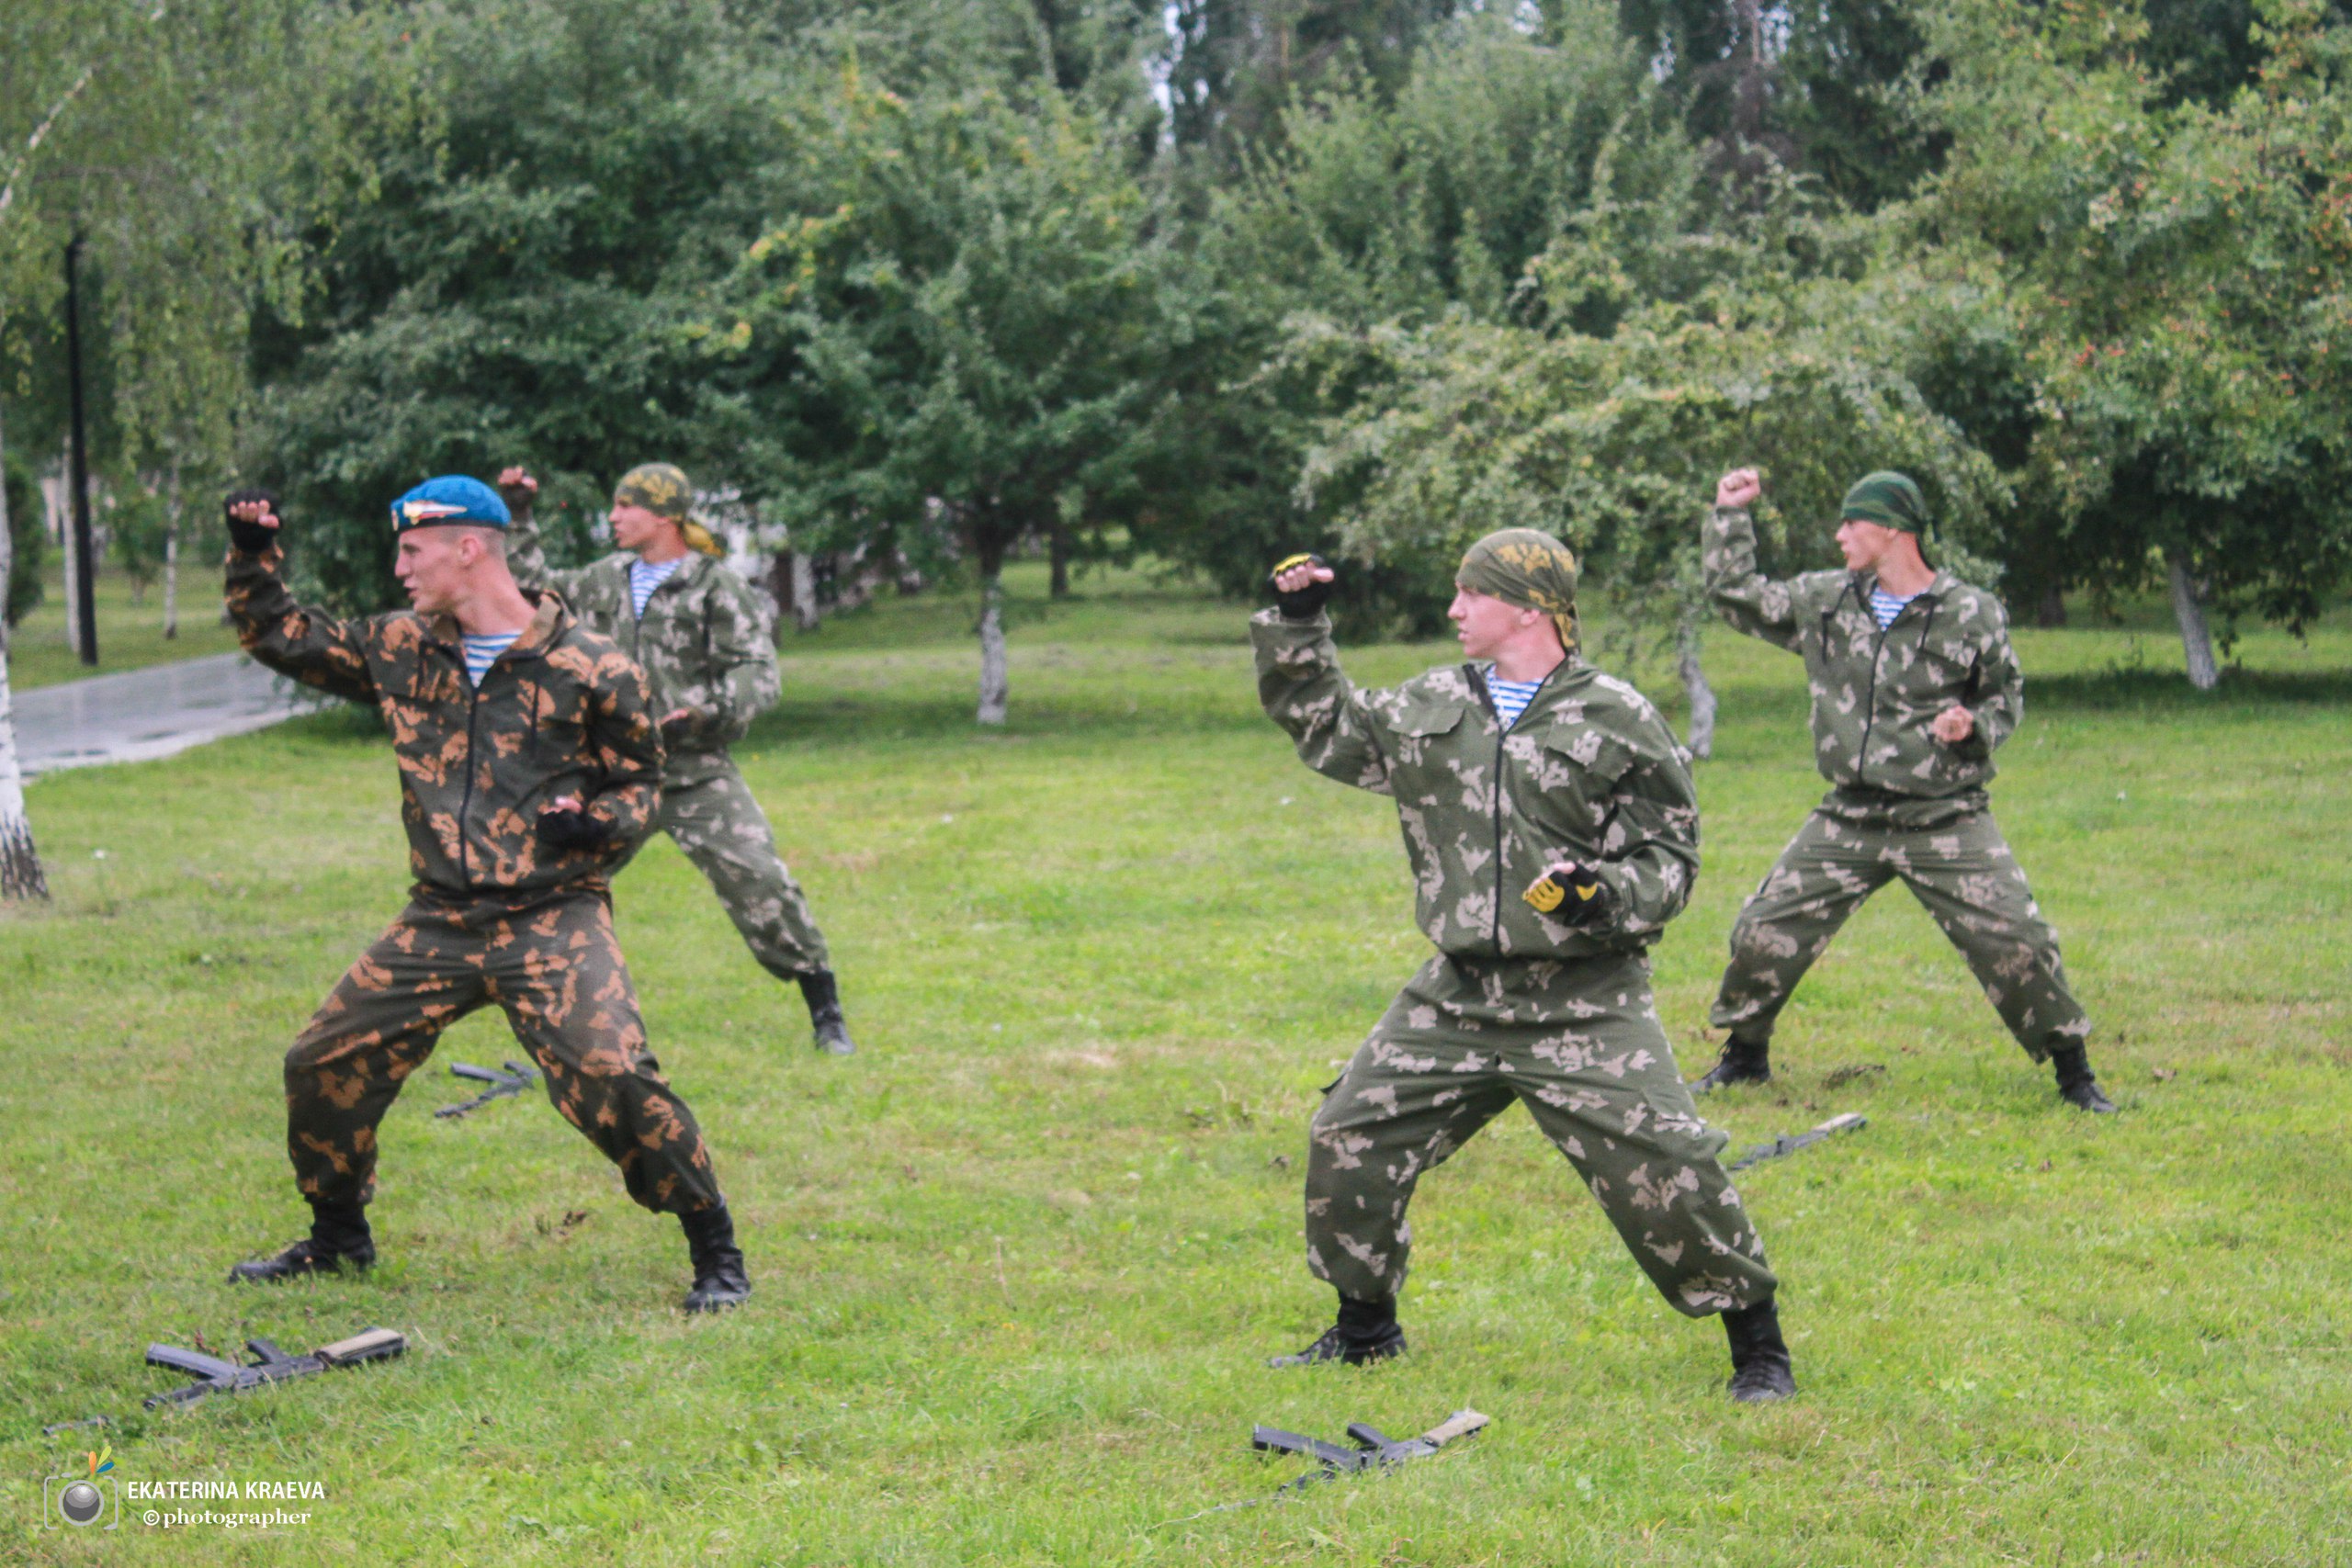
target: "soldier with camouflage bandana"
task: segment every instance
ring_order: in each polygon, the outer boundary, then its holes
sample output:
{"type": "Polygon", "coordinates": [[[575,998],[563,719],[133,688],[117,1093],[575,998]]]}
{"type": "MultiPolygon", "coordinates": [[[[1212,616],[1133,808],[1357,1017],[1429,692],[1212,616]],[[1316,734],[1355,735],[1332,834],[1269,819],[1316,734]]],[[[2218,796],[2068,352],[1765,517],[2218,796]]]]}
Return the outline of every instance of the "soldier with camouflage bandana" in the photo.
{"type": "Polygon", "coordinates": [[[650,827],[663,757],[643,674],[610,639],[581,625],[554,596],[524,594],[503,559],[507,511],[486,485],[454,476],[428,481],[393,503],[397,572],[416,609],[349,621],[296,603],[278,574],[283,558],[274,497],[250,490],[229,497],[227,602],[245,650],[263,665],[335,695],[375,705],[391,732],[415,884],[409,907],[353,966],[295,1042],[284,1063],[290,1157],[314,1217],[311,1235],[273,1258],[237,1266],[231,1280],[270,1281],[372,1265],[376,1251],[364,1207],[374,1195],[379,1123],[447,1025],[495,1001],[546,1077],[555,1107],[619,1168],[628,1195],[643,1207],[681,1216],[695,1273],[685,1310],[707,1312],[741,1303],[751,1288],[702,1134],[649,1050],[629,976],[612,931],[607,877],[615,862],[650,827]]]}
{"type": "Polygon", "coordinates": [[[1251,620],[1261,702],[1308,766],[1334,780],[1395,797],[1416,886],[1419,926],[1439,951],[1396,999],[1327,1095],[1312,1123],[1305,1200],[1308,1266],[1340,1293],[1338,1323],[1307,1348],[1273,1365],[1371,1361],[1405,1349],[1395,1311],[1412,1241],[1405,1213],[1419,1179],[1516,1101],[1526,1108],[1590,1189],[1652,1283],[1685,1315],[1723,1314],[1732,1348],[1734,1399],[1759,1403],[1795,1391],[1760,1239],[1718,1158],[1725,1138],[1702,1122],[1654,1010],[1646,951],[1688,900],[1698,865],[1698,815],[1686,757],[1654,708],[1634,689],[1576,657],[1575,560],[1555,538],[1517,528],[1483,538],[1463,559],[1451,614],[1469,660],[1378,692],[1358,688],[1340,671],[1323,607],[1334,573],[1309,557],[1275,569],[1280,606],[1251,620]]]}
{"type": "Polygon", "coordinates": [[[628,471],[616,489],[609,519],[621,552],[572,571],[548,569],[532,522],[537,483],[526,469],[512,467],[500,474],[500,488],[515,519],[509,554],[519,581],[553,585],[582,620],[611,637],[641,663],[652,686],[668,753],[658,824],[705,874],[757,961],[777,978],[798,983],[809,1010],[816,1045],[836,1055],[854,1052],[826,943],[800,887],[780,858],[767,818],[726,750],[778,695],[777,663],[753,590],[716,558],[720,549],[708,532],[689,517],[694,494],[684,472],[669,464],[647,464],[628,471]]]}
{"type": "Polygon", "coordinates": [[[1896,472],[1869,474],[1845,496],[1837,536],[1848,568],[1773,581],[1758,573],[1749,507],[1762,489],[1753,468],[1724,475],[1703,537],[1703,567],[1716,607],[1737,629],[1803,655],[1808,670],[1815,763],[1833,787],[1741,910],[1712,1022],[1731,1032],[1720,1063],[1698,1081],[1700,1089],[1770,1080],[1769,1043],[1776,1020],[1801,978],[1854,910],[1889,881],[1902,879],[1963,954],[1989,999],[2030,1058],[2052,1063],[2061,1097],[2087,1112],[2113,1111],[2086,1059],[2087,1016],[2068,987],[2056,940],[1988,808],[1993,753],[2022,717],[2023,682],[1996,601],[1924,562],[1917,543],[1928,515],[1918,487],[1896,472]]]}

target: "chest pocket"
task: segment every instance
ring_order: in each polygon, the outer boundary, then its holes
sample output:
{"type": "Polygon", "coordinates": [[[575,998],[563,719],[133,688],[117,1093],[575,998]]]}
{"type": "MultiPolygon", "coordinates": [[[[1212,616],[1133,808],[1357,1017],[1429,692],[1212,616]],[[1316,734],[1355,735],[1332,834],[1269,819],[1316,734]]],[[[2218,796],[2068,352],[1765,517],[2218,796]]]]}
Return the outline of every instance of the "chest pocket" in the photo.
{"type": "Polygon", "coordinates": [[[582,761],[586,752],[587,709],[584,692],[571,680],[556,672],[541,659],[519,671],[533,759],[545,763],[559,765],[582,761]]]}
{"type": "Polygon", "coordinates": [[[1467,708],[1458,703],[1427,703],[1404,705],[1386,716],[1391,766],[1416,770],[1429,766],[1432,756],[1451,744],[1446,739],[1461,730],[1467,708]]]}
{"type": "Polygon", "coordinates": [[[1535,799],[1530,803],[1531,812],[1548,826],[1599,845],[1615,810],[1615,786],[1634,763],[1634,753],[1621,741],[1590,724],[1555,724],[1534,739],[1533,778],[1535,799]]]}

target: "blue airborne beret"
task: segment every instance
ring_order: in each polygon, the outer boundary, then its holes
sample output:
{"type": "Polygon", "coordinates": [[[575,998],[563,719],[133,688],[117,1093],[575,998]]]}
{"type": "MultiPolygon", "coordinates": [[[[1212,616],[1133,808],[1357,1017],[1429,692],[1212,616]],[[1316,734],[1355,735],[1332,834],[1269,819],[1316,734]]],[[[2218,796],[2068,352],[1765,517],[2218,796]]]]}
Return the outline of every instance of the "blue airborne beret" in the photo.
{"type": "Polygon", "coordinates": [[[422,526],[458,525],[506,528],[512,520],[503,499],[489,486],[469,477],[451,475],[434,478],[415,487],[394,502],[390,509],[396,533],[422,526]]]}

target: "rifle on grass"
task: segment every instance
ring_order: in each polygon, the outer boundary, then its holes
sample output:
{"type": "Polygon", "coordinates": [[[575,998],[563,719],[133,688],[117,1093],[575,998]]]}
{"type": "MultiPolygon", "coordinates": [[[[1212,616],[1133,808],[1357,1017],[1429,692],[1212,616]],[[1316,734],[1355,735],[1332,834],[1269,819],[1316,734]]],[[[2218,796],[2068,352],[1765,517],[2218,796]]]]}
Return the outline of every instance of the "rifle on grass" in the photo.
{"type": "Polygon", "coordinates": [[[1345,1430],[1356,1448],[1343,1448],[1324,1440],[1261,1425],[1253,1427],[1251,1444],[1256,1450],[1296,1453],[1315,1460],[1318,1467],[1279,1488],[1277,1493],[1300,1491],[1312,1484],[1343,1475],[1386,1469],[1413,1459],[1434,1455],[1450,1441],[1476,1433],[1489,1423],[1490,1417],[1466,1407],[1453,1414],[1446,1421],[1416,1438],[1395,1441],[1366,1423],[1351,1423],[1345,1430]]]}
{"type": "Polygon", "coordinates": [[[461,1063],[452,1063],[450,1069],[453,1076],[491,1086],[469,1100],[437,1109],[434,1113],[435,1119],[452,1119],[460,1117],[498,1099],[517,1095],[538,1080],[538,1073],[532,1066],[509,1060],[504,1063],[504,1072],[461,1063]]]}
{"type": "Polygon", "coordinates": [[[1843,1133],[1859,1130],[1867,1125],[1867,1118],[1860,1113],[1848,1112],[1838,1115],[1803,1134],[1779,1136],[1772,1143],[1757,1146],[1729,1164],[1726,1168],[1732,1171],[1743,1169],[1765,1160],[1781,1157],[1843,1133]]]}
{"type": "Polygon", "coordinates": [[[187,1385],[147,1397],[145,1408],[192,1403],[215,1393],[231,1393],[315,1374],[327,1370],[398,1357],[409,1348],[405,1336],[398,1331],[373,1328],[301,1356],[290,1355],[266,1337],[248,1339],[246,1348],[255,1359],[249,1366],[167,1344],[150,1344],[145,1354],[146,1363],[186,1372],[197,1380],[187,1385]]]}

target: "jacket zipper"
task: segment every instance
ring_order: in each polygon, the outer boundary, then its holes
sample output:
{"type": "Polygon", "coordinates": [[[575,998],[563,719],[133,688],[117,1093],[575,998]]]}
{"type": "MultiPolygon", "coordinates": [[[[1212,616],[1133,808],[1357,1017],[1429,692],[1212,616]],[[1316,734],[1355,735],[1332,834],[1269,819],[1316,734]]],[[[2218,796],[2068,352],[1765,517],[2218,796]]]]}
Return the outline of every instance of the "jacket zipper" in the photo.
{"type": "MultiPolygon", "coordinates": [[[[460,857],[459,867],[461,886],[470,890],[469,862],[469,818],[475,781],[475,753],[477,739],[477,725],[481,698],[481,685],[469,681],[471,694],[469,700],[468,743],[465,758],[466,775],[458,819],[460,857]]],[[[490,672],[486,668],[482,678],[487,679],[490,672]]]]}
{"type": "MultiPolygon", "coordinates": [[[[1904,604],[1887,626],[1879,630],[1873,648],[1873,665],[1864,728],[1856,759],[1855,771],[1858,784],[1869,788],[1865,773],[1865,762],[1868,740],[1874,726],[1877,692],[1884,646],[1894,626],[1909,610],[1911,604],[1928,592],[1923,590],[1904,604]]],[[[1932,622],[1935,606],[1931,603],[1921,635],[1922,649],[1932,622]]]]}

